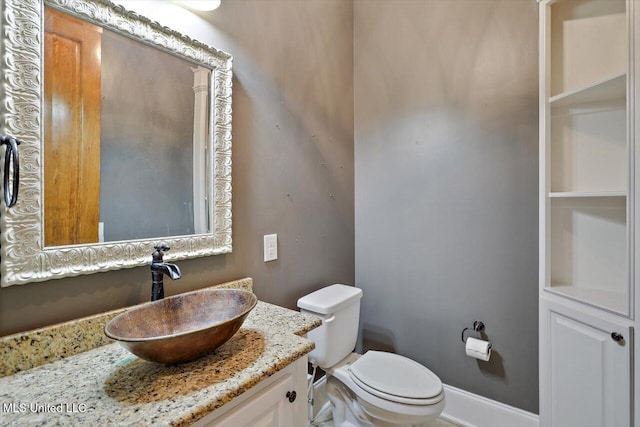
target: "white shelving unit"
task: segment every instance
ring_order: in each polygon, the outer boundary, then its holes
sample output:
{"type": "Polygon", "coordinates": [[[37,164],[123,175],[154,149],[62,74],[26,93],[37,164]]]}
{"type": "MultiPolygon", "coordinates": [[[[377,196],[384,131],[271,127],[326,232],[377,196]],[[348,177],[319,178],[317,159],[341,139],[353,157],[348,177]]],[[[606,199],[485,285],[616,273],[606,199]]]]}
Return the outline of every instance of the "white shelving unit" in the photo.
{"type": "Polygon", "coordinates": [[[640,162],[635,149],[635,61],[640,41],[640,32],[632,23],[640,21],[640,3],[636,0],[539,0],[540,4],[540,374],[540,427],[569,427],[596,426],[629,427],[640,424],[640,399],[631,399],[640,393],[640,375],[634,374],[633,364],[640,361],[633,334],[640,325],[635,312],[635,263],[634,250],[636,238],[635,209],[637,189],[634,166],[640,162]]]}
{"type": "Polygon", "coordinates": [[[627,53],[626,8],[624,0],[560,0],[546,2],[546,38],[544,93],[542,97],[542,111],[545,117],[542,142],[545,148],[545,160],[541,171],[544,177],[545,255],[547,262],[544,287],[550,291],[622,314],[629,314],[627,228],[627,207],[629,150],[627,126],[627,53]]]}

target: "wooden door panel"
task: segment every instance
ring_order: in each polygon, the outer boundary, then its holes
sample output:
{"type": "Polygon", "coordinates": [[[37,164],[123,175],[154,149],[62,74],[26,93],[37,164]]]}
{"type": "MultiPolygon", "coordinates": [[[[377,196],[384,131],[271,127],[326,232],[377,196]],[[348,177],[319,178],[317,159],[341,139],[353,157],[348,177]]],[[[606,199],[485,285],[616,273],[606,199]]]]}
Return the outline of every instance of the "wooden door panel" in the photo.
{"type": "Polygon", "coordinates": [[[101,66],[100,50],[102,29],[98,27],[49,8],[45,8],[44,89],[44,206],[45,246],[98,242],[100,178],[101,66]]]}

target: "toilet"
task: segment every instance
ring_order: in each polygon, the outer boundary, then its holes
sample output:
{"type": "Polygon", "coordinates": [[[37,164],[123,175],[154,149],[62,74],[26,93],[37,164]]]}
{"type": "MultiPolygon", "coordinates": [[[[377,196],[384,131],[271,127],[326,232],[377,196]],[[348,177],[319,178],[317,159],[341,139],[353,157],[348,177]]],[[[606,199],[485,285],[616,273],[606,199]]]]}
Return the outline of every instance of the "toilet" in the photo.
{"type": "Polygon", "coordinates": [[[444,408],[445,401],[442,383],[436,375],[424,366],[406,357],[392,353],[377,351],[367,351],[363,356],[353,352],[357,338],[362,290],[351,286],[335,284],[316,291],[299,299],[297,304],[302,313],[310,313],[323,319],[322,325],[308,333],[308,338],[315,342],[316,347],[309,355],[309,362],[325,370],[327,377],[327,393],[331,403],[335,427],[387,427],[420,426],[438,417],[444,408]]]}

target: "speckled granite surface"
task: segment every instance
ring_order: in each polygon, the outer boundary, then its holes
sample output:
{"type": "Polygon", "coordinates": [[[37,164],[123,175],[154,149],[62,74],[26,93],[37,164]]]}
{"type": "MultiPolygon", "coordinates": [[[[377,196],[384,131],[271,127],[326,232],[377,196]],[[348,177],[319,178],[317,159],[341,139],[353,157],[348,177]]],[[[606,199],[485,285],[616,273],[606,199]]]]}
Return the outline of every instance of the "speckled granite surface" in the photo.
{"type": "MultiPolygon", "coordinates": [[[[39,329],[0,338],[0,377],[38,366],[78,354],[114,342],[104,335],[104,326],[114,317],[130,308],[128,307],[39,329]]],[[[213,286],[213,288],[232,288],[253,291],[253,279],[245,278],[213,286]]]]}
{"type": "Polygon", "coordinates": [[[320,325],[320,319],[260,301],[247,318],[241,330],[213,354],[189,363],[173,366],[160,365],[138,359],[116,343],[106,345],[5,377],[0,379],[0,424],[4,426],[46,425],[137,425],[188,425],[228,402],[262,380],[287,366],[313,349],[313,343],[299,336],[320,325]]]}

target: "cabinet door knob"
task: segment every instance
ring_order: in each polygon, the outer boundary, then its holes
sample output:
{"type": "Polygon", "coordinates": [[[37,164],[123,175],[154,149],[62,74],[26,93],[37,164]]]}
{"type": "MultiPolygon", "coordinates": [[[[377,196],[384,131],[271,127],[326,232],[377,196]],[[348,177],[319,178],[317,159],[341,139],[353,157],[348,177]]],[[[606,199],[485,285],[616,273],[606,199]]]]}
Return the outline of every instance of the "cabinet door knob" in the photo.
{"type": "Polygon", "coordinates": [[[616,342],[619,342],[624,340],[624,336],[616,332],[612,332],[611,334],[611,338],[616,342]]]}
{"type": "Polygon", "coordinates": [[[297,395],[296,391],[288,391],[286,394],[286,396],[291,404],[292,403],[296,400],[297,395]]]}

